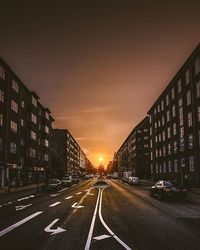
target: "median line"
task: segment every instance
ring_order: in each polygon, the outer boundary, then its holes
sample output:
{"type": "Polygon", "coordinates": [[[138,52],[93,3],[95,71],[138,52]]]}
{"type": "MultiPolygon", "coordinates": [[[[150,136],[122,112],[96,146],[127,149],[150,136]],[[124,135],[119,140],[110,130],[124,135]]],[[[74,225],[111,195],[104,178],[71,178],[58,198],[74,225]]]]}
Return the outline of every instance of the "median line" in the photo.
{"type": "Polygon", "coordinates": [[[54,207],[61,203],[62,202],[58,202],[54,203],[48,206],[50,207],[54,207]]]}

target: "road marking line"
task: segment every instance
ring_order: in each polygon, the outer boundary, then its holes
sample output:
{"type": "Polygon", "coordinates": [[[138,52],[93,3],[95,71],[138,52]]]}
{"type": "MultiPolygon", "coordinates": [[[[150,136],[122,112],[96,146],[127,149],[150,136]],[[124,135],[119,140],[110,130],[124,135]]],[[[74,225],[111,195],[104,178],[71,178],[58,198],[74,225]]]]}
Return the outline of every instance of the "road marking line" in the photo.
{"type": "Polygon", "coordinates": [[[104,235],[106,234],[98,236],[97,237],[93,237],[93,239],[98,240],[98,241],[104,239],[112,237],[109,235],[104,235]]]}
{"type": "Polygon", "coordinates": [[[5,229],[1,231],[0,232],[0,237],[1,237],[9,232],[13,230],[19,226],[32,219],[42,213],[44,212],[42,211],[38,211],[40,212],[37,212],[27,217],[16,223],[5,229]]]}
{"type": "Polygon", "coordinates": [[[87,240],[85,247],[85,250],[89,250],[90,248],[91,241],[94,228],[94,226],[96,218],[97,210],[99,202],[100,194],[100,188],[98,194],[98,195],[95,208],[92,220],[90,227],[90,228],[87,240]]]}
{"type": "Polygon", "coordinates": [[[25,200],[35,197],[35,195],[31,195],[26,197],[24,197],[16,200],[19,201],[25,200]]]}
{"type": "Polygon", "coordinates": [[[103,218],[102,215],[101,211],[102,207],[102,194],[104,189],[100,191],[102,192],[101,193],[99,207],[99,216],[100,220],[103,225],[111,235],[112,236],[114,237],[116,241],[117,241],[127,250],[133,250],[127,245],[126,244],[126,243],[122,241],[119,237],[115,235],[113,231],[108,227],[103,218]]]}
{"type": "Polygon", "coordinates": [[[80,192],[76,193],[76,195],[78,195],[82,193],[83,192],[80,192]]]}
{"type": "Polygon", "coordinates": [[[65,198],[67,200],[73,198],[73,196],[69,196],[65,198]]]}
{"type": "Polygon", "coordinates": [[[51,194],[50,197],[55,197],[59,195],[60,194],[51,194]]]}
{"type": "Polygon", "coordinates": [[[69,187],[62,189],[58,191],[59,193],[64,191],[70,188],[67,188],[69,187]]]}
{"type": "Polygon", "coordinates": [[[83,208],[85,206],[80,205],[76,205],[79,203],[78,202],[74,203],[71,207],[76,208],[83,208]]]}
{"type": "Polygon", "coordinates": [[[21,210],[22,210],[27,207],[31,206],[33,204],[27,204],[29,205],[25,205],[15,206],[16,210],[16,211],[21,210]]]}
{"type": "Polygon", "coordinates": [[[53,207],[56,206],[62,202],[57,202],[55,203],[54,203],[50,205],[49,206],[49,207],[53,207]]]}
{"type": "Polygon", "coordinates": [[[51,235],[52,235],[66,231],[66,230],[60,227],[58,227],[55,229],[51,229],[52,226],[56,223],[58,223],[56,222],[60,220],[59,219],[55,219],[54,221],[47,226],[44,230],[46,232],[51,233],[51,235]]]}

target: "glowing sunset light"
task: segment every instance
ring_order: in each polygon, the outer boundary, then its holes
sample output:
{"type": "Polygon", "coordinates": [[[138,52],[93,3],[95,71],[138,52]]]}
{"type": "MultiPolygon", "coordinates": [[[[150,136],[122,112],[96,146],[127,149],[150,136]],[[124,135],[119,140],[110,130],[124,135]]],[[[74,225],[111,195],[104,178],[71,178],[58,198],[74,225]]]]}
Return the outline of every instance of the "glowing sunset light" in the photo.
{"type": "Polygon", "coordinates": [[[102,163],[104,159],[101,155],[99,158],[99,161],[102,163]]]}

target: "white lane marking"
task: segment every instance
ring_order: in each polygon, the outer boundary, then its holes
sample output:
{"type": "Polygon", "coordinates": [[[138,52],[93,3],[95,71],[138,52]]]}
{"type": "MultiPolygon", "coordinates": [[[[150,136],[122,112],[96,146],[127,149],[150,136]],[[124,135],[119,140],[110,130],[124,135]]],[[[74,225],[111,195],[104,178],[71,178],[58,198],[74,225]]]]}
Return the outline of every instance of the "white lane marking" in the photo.
{"type": "Polygon", "coordinates": [[[51,229],[52,226],[56,223],[58,223],[56,222],[60,220],[59,219],[55,219],[54,221],[47,226],[44,230],[46,232],[51,233],[51,235],[57,234],[62,232],[67,231],[65,229],[58,227],[55,229],[51,229]]]}
{"type": "Polygon", "coordinates": [[[84,191],[86,192],[90,190],[91,189],[85,189],[84,191]]]}
{"type": "Polygon", "coordinates": [[[64,191],[70,188],[67,188],[69,187],[62,189],[58,191],[59,193],[64,191]]]}
{"type": "Polygon", "coordinates": [[[35,197],[35,195],[31,195],[26,197],[24,197],[16,200],[19,201],[25,200],[35,197]]]}
{"type": "Polygon", "coordinates": [[[85,250],[89,250],[90,248],[91,241],[94,228],[95,220],[96,220],[97,210],[99,202],[100,194],[100,188],[98,194],[98,195],[95,208],[92,220],[90,227],[90,228],[87,240],[85,247],[85,250]]]}
{"type": "Polygon", "coordinates": [[[119,242],[119,244],[120,244],[127,250],[133,250],[127,245],[126,244],[126,243],[122,241],[119,237],[115,235],[113,231],[108,227],[103,218],[102,215],[101,211],[102,207],[102,194],[104,189],[100,191],[102,192],[101,193],[99,207],[99,216],[100,220],[103,225],[111,235],[112,236],[116,239],[115,240],[119,242]]]}
{"type": "Polygon", "coordinates": [[[110,237],[112,236],[108,235],[104,234],[105,235],[96,236],[98,237],[93,237],[93,239],[98,240],[100,240],[105,239],[110,237]]]}
{"type": "Polygon", "coordinates": [[[83,192],[80,192],[76,193],[76,195],[78,195],[82,193],[83,192]]]}
{"type": "Polygon", "coordinates": [[[15,205],[16,211],[25,209],[27,207],[31,206],[33,204],[27,204],[29,205],[24,205],[16,206],[15,205]]]}
{"type": "Polygon", "coordinates": [[[50,197],[55,197],[59,195],[60,194],[51,194],[50,197]]]}
{"type": "Polygon", "coordinates": [[[37,216],[42,213],[44,212],[42,211],[38,211],[40,212],[37,212],[27,217],[16,223],[5,229],[1,231],[0,232],[0,237],[1,237],[9,232],[13,230],[19,226],[23,224],[37,216]]]}
{"type": "Polygon", "coordinates": [[[49,207],[53,207],[56,206],[62,202],[57,202],[55,203],[54,203],[50,205],[49,206],[49,207]]]}
{"type": "Polygon", "coordinates": [[[65,198],[67,200],[73,198],[73,196],[69,196],[65,198]]]}
{"type": "Polygon", "coordinates": [[[85,206],[80,205],[76,205],[79,203],[77,202],[75,203],[70,207],[75,208],[83,208],[85,206]]]}

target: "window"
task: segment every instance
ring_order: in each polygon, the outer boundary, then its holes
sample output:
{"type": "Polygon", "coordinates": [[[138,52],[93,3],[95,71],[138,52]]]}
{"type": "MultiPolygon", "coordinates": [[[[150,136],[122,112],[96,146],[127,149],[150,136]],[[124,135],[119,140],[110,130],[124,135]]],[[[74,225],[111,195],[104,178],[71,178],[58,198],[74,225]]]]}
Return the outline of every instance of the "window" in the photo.
{"type": "Polygon", "coordinates": [[[187,93],[187,105],[190,105],[191,103],[191,93],[190,89],[187,93]]]}
{"type": "Polygon", "coordinates": [[[48,154],[44,154],[44,161],[48,161],[49,159],[49,158],[48,154]]]}
{"type": "Polygon", "coordinates": [[[172,171],[171,165],[171,161],[168,161],[168,172],[171,173],[172,171]]]}
{"type": "Polygon", "coordinates": [[[189,134],[188,136],[188,140],[189,148],[192,149],[194,145],[193,134],[189,134]]]}
{"type": "Polygon", "coordinates": [[[45,131],[48,135],[49,133],[49,127],[45,125],[45,131]]]}
{"type": "Polygon", "coordinates": [[[156,162],[156,173],[158,173],[158,164],[156,162]]]}
{"type": "Polygon", "coordinates": [[[17,94],[19,91],[19,86],[17,82],[13,79],[12,82],[12,88],[17,94]]]}
{"type": "Polygon", "coordinates": [[[17,113],[18,113],[18,104],[13,100],[11,100],[11,110],[12,110],[17,113]]]}
{"type": "Polygon", "coordinates": [[[184,127],[181,127],[180,130],[180,138],[184,138],[184,127]]]}
{"type": "Polygon", "coordinates": [[[184,125],[183,124],[183,108],[182,105],[179,109],[179,118],[180,126],[184,125]]]}
{"type": "Polygon", "coordinates": [[[169,142],[168,147],[168,155],[171,155],[171,144],[169,142]]]}
{"type": "Polygon", "coordinates": [[[37,118],[32,112],[31,114],[31,120],[35,125],[37,122],[37,118]]]}
{"type": "Polygon", "coordinates": [[[189,112],[188,115],[188,127],[191,127],[192,125],[192,112],[189,112]]]}
{"type": "Polygon", "coordinates": [[[161,111],[165,110],[164,109],[164,100],[162,100],[161,103],[161,111]]]}
{"type": "Polygon", "coordinates": [[[161,125],[161,123],[159,119],[158,121],[158,127],[162,126],[161,125]]]}
{"type": "Polygon", "coordinates": [[[152,148],[153,147],[152,140],[150,140],[150,147],[152,148]]]}
{"type": "Polygon", "coordinates": [[[3,126],[3,114],[0,113],[0,126],[3,126]]]}
{"type": "Polygon", "coordinates": [[[151,124],[152,122],[152,115],[149,115],[149,120],[151,124]]]}
{"type": "Polygon", "coordinates": [[[171,95],[173,101],[175,97],[175,89],[173,87],[171,90],[171,95]]]}
{"type": "Polygon", "coordinates": [[[32,98],[32,102],[33,106],[37,107],[37,101],[35,97],[33,95],[32,98]]]}
{"type": "Polygon", "coordinates": [[[165,141],[165,131],[162,132],[163,141],[165,141]]]}
{"type": "Polygon", "coordinates": [[[190,172],[194,172],[195,171],[194,164],[194,156],[190,156],[189,159],[189,164],[190,172]]]}
{"type": "Polygon", "coordinates": [[[0,66],[0,79],[1,77],[4,81],[5,79],[5,70],[2,66],[1,64],[0,66]]]}
{"type": "Polygon", "coordinates": [[[157,108],[158,114],[160,111],[160,104],[158,104],[157,108]]]}
{"type": "Polygon", "coordinates": [[[183,104],[183,101],[181,97],[179,100],[179,106],[180,108],[183,104]]]}
{"type": "Polygon", "coordinates": [[[32,139],[36,141],[36,133],[37,132],[31,131],[30,135],[31,139],[32,139]]]}
{"type": "Polygon", "coordinates": [[[163,173],[166,173],[166,162],[164,162],[163,165],[163,173]]]}
{"type": "Polygon", "coordinates": [[[200,71],[200,57],[198,56],[195,61],[195,74],[198,74],[200,71]]]}
{"type": "Polygon", "coordinates": [[[17,123],[11,120],[10,127],[10,128],[12,132],[17,133],[17,123]]]}
{"type": "Polygon", "coordinates": [[[196,94],[197,98],[200,97],[200,83],[199,81],[196,85],[196,94]]]}
{"type": "Polygon", "coordinates": [[[167,117],[167,122],[169,122],[170,118],[169,111],[168,109],[166,113],[167,117]]]}
{"type": "Polygon", "coordinates": [[[185,167],[185,158],[181,158],[181,167],[185,167]]]}
{"type": "Polygon", "coordinates": [[[172,116],[175,117],[176,115],[175,105],[173,105],[172,108],[172,116]]]}
{"type": "Polygon", "coordinates": [[[153,173],[153,164],[151,164],[151,173],[153,173]]]}
{"type": "Polygon", "coordinates": [[[178,82],[178,93],[180,93],[182,89],[182,84],[180,79],[178,82]]]}
{"type": "Polygon", "coordinates": [[[157,122],[155,122],[154,127],[155,125],[155,130],[157,127],[157,122]]]}
{"type": "Polygon", "coordinates": [[[4,91],[0,90],[0,102],[3,103],[4,103],[4,91]]]}
{"type": "Polygon", "coordinates": [[[162,173],[162,164],[160,164],[159,169],[160,169],[160,173],[162,173]]]}
{"type": "Polygon", "coordinates": [[[187,86],[190,82],[190,72],[188,68],[185,73],[185,79],[187,86]]]}
{"type": "Polygon", "coordinates": [[[26,145],[25,144],[25,141],[22,137],[20,140],[21,147],[22,146],[26,145]]]}
{"type": "Polygon", "coordinates": [[[167,130],[167,134],[168,140],[171,136],[171,134],[170,127],[168,127],[167,130]]]}
{"type": "Polygon", "coordinates": [[[159,134],[159,142],[161,142],[162,141],[161,134],[159,134]]]}
{"type": "Polygon", "coordinates": [[[45,139],[44,142],[45,147],[47,147],[48,149],[49,145],[49,141],[45,139]]]}
{"type": "Polygon", "coordinates": [[[15,154],[17,153],[17,144],[13,142],[11,142],[10,145],[10,153],[15,154]]]}
{"type": "Polygon", "coordinates": [[[164,145],[163,147],[163,157],[167,156],[166,155],[166,149],[164,145]]]}
{"type": "Polygon", "coordinates": [[[173,135],[176,135],[177,131],[176,127],[176,123],[173,123],[173,135]]]}
{"type": "Polygon", "coordinates": [[[174,172],[176,172],[177,174],[178,170],[178,160],[176,158],[174,161],[174,172]]]}
{"type": "Polygon", "coordinates": [[[162,119],[162,125],[163,127],[165,123],[165,119],[164,114],[161,119],[162,119]]]}
{"type": "Polygon", "coordinates": [[[150,135],[152,135],[152,127],[150,127],[150,135]]]}
{"type": "Polygon", "coordinates": [[[175,155],[177,152],[177,141],[174,141],[173,146],[174,151],[173,151],[175,155]]]}
{"type": "Polygon", "coordinates": [[[48,121],[49,119],[49,113],[47,112],[45,112],[45,117],[48,121]]]}
{"type": "Polygon", "coordinates": [[[20,122],[21,126],[24,127],[24,119],[21,119],[20,122]]]}
{"type": "Polygon", "coordinates": [[[169,105],[169,95],[167,93],[166,98],[166,105],[169,105]]]}
{"type": "Polygon", "coordinates": [[[36,150],[32,148],[29,148],[29,156],[32,158],[36,158],[36,150]]]}
{"type": "Polygon", "coordinates": [[[1,137],[0,139],[0,151],[4,150],[3,149],[3,142],[1,137]]]}
{"type": "Polygon", "coordinates": [[[21,107],[24,108],[25,108],[25,103],[22,99],[21,103],[21,107]]]}

